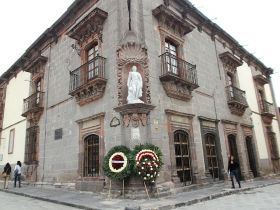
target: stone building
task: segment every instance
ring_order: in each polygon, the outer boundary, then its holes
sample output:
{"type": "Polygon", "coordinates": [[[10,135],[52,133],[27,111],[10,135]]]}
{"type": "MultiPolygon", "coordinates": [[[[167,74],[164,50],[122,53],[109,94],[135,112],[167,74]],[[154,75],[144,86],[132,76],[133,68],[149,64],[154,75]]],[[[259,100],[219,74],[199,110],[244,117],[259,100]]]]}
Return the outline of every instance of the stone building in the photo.
{"type": "Polygon", "coordinates": [[[232,154],[240,161],[242,179],[248,179],[278,171],[279,161],[279,133],[275,100],[273,96],[270,75],[273,71],[247,51],[231,36],[205,16],[186,0],[92,0],[88,1],[76,0],[59,19],[36,40],[16,63],[17,67],[31,73],[32,85],[30,95],[24,102],[31,105],[21,114],[26,117],[28,124],[25,151],[25,172],[28,180],[44,183],[74,183],[77,189],[86,190],[102,190],[106,183],[102,167],[103,157],[110,148],[117,145],[125,145],[131,148],[136,144],[148,142],[160,147],[164,155],[164,165],[157,184],[172,187],[222,180],[226,179],[228,155],[232,154]],[[127,86],[128,75],[134,65],[141,76],[143,85],[140,100],[144,103],[128,103],[127,99],[129,90],[127,86]]]}

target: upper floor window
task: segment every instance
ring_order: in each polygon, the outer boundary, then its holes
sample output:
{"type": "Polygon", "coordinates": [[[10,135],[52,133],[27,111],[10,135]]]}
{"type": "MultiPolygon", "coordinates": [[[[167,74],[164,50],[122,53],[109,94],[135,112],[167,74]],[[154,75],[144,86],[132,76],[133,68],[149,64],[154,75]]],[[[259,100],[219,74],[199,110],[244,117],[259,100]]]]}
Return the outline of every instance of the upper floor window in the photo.
{"type": "Polygon", "coordinates": [[[175,45],[171,42],[167,40],[165,40],[165,47],[166,57],[167,69],[170,73],[171,72],[175,74],[178,74],[178,69],[177,54],[177,46],[175,45]]]}
{"type": "Polygon", "coordinates": [[[13,153],[14,145],[15,130],[16,129],[12,129],[11,131],[10,129],[9,141],[8,150],[8,154],[12,154],[13,153]]]}
{"type": "Polygon", "coordinates": [[[93,77],[98,75],[98,59],[95,58],[99,55],[99,52],[98,45],[99,44],[95,43],[87,50],[86,55],[87,53],[88,70],[88,79],[92,79],[93,77]]]}

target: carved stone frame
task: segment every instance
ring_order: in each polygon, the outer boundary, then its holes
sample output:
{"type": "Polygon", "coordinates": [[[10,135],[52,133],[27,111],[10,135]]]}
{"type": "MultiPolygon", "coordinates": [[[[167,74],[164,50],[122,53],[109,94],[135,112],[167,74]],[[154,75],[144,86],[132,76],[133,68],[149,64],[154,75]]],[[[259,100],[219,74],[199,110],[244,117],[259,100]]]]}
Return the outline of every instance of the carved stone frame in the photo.
{"type": "Polygon", "coordinates": [[[102,170],[103,161],[105,153],[104,132],[104,121],[105,113],[104,112],[76,121],[78,123],[79,127],[79,152],[78,171],[78,176],[77,180],[76,187],[81,190],[88,190],[92,191],[92,189],[86,188],[87,189],[82,188],[86,185],[93,186],[95,185],[99,187],[99,191],[103,187],[105,178],[104,175],[103,168],[102,170]],[[84,141],[87,136],[91,135],[93,134],[99,136],[99,176],[95,177],[84,177],[84,141]],[[89,125],[86,125],[90,123],[93,123],[89,125]]]}
{"type": "Polygon", "coordinates": [[[126,96],[127,88],[126,86],[127,74],[129,70],[132,65],[136,65],[140,70],[139,72],[141,75],[143,79],[143,101],[148,104],[151,104],[150,85],[149,75],[148,62],[147,50],[143,45],[133,42],[128,42],[125,44],[123,44],[118,48],[117,53],[117,79],[118,85],[117,83],[118,95],[118,106],[121,106],[125,104],[126,100],[126,96]]]}
{"type": "Polygon", "coordinates": [[[175,111],[173,110],[166,109],[165,112],[167,116],[168,131],[169,139],[170,161],[171,166],[170,164],[171,177],[172,181],[176,184],[180,183],[177,173],[176,168],[176,163],[174,145],[174,135],[175,131],[180,130],[185,131],[189,136],[189,143],[191,163],[192,173],[192,183],[197,183],[199,182],[198,173],[198,169],[196,152],[193,133],[192,122],[194,115],[175,111]],[[172,118],[176,117],[175,118],[177,117],[181,119],[186,122],[177,122],[172,118]]]}

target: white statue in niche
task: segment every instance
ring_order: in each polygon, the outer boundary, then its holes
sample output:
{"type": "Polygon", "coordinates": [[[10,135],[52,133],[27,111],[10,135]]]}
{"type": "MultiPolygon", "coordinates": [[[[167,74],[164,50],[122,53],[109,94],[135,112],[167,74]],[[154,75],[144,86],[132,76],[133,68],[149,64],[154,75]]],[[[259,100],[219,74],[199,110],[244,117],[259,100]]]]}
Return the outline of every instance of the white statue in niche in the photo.
{"type": "Polygon", "coordinates": [[[134,64],[134,66],[132,66],[131,70],[129,73],[127,83],[128,89],[128,93],[127,100],[128,104],[140,103],[144,103],[143,101],[138,98],[142,97],[142,90],[143,84],[141,75],[138,71],[137,73],[137,68],[134,64]]]}

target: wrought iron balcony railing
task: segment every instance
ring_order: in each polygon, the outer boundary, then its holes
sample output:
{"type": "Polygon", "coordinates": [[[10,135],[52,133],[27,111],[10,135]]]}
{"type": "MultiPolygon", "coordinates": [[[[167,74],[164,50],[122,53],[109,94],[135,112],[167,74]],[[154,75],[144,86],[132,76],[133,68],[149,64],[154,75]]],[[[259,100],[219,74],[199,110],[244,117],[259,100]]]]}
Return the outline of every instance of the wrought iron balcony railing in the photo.
{"type": "Polygon", "coordinates": [[[23,108],[23,116],[26,116],[27,113],[30,112],[39,110],[43,108],[43,99],[44,93],[38,91],[28,97],[29,98],[24,99],[23,108]]]}
{"type": "Polygon", "coordinates": [[[69,89],[70,93],[72,92],[93,80],[97,78],[101,78],[105,79],[105,58],[100,56],[96,56],[91,60],[78,68],[70,72],[70,85],[69,89]]]}
{"type": "Polygon", "coordinates": [[[268,102],[264,100],[260,101],[261,110],[262,114],[266,114],[275,115],[275,112],[273,104],[268,102]]]}
{"type": "Polygon", "coordinates": [[[247,102],[245,94],[245,91],[242,90],[232,85],[228,86],[227,85],[226,90],[227,94],[228,102],[236,102],[243,105],[247,106],[248,105],[247,102]]]}
{"type": "Polygon", "coordinates": [[[191,64],[184,60],[179,58],[176,56],[168,52],[166,52],[161,55],[160,54],[161,60],[161,67],[162,65],[161,72],[161,77],[163,77],[167,75],[171,75],[180,79],[188,83],[198,87],[197,73],[196,69],[196,65],[191,64]]]}

